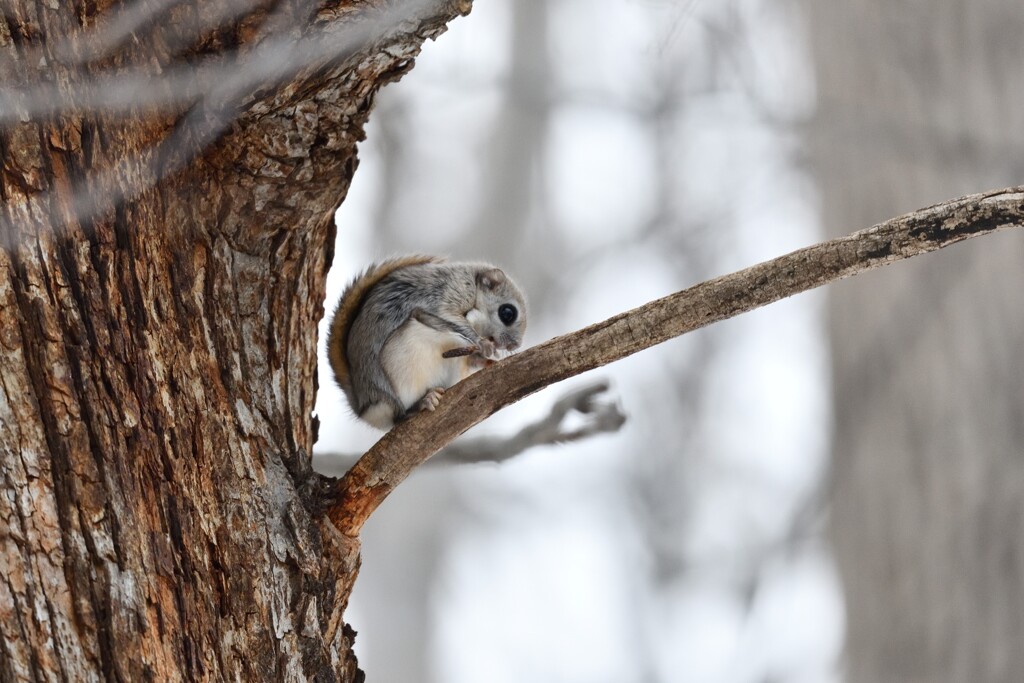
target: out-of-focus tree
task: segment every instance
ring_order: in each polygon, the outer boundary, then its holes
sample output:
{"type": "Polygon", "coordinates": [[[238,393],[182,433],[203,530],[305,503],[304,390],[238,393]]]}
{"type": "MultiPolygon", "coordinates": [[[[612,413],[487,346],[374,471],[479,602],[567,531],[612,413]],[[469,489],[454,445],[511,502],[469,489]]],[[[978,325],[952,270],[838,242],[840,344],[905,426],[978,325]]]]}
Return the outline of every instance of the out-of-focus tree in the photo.
{"type": "MultiPolygon", "coordinates": [[[[848,620],[847,657],[850,683],[895,681],[983,682],[1016,680],[1024,669],[1024,544],[1020,543],[1024,519],[1024,312],[1019,299],[1024,287],[1024,237],[1008,233],[831,289],[830,308],[835,388],[834,487],[830,528],[846,597],[848,620]]],[[[805,2],[817,76],[819,110],[809,132],[826,228],[836,235],[944,197],[1019,182],[1024,175],[1024,91],[1020,87],[1024,6],[1014,0],[934,0],[918,3],[856,0],[841,3],[805,2]]]]}

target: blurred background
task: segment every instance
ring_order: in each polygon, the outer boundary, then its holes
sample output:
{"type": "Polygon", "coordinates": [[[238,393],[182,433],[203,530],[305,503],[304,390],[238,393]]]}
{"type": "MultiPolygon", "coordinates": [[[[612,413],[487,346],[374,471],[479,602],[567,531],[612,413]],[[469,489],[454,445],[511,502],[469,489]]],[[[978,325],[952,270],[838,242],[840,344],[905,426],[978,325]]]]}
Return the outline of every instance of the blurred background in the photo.
{"type": "MultiPolygon", "coordinates": [[[[1010,232],[979,240],[797,297],[685,337],[540,393],[485,422],[475,433],[512,434],[571,388],[606,377],[629,420],[619,432],[566,446],[536,448],[502,465],[426,466],[398,489],[365,527],[362,570],[347,618],[359,632],[356,651],[371,680],[389,683],[749,682],[754,683],[1012,681],[1024,667],[1024,438],[1024,235],[1010,232]]],[[[338,214],[339,238],[326,306],[330,312],[345,283],[371,260],[411,250],[490,260],[511,272],[530,296],[530,345],[712,277],[961,194],[1024,182],[1024,6],[1016,0],[890,2],[886,0],[477,0],[471,15],[425,49],[414,71],[380,95],[349,196],[338,214]]],[[[321,359],[319,469],[335,475],[378,436],[355,421],[321,359]]]]}

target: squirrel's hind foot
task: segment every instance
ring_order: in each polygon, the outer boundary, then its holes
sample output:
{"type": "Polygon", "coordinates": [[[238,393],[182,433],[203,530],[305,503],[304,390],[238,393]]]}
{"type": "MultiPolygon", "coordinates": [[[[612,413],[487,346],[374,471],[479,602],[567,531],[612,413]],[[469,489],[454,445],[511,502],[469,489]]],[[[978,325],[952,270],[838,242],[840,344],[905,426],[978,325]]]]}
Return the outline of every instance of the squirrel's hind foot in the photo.
{"type": "Polygon", "coordinates": [[[420,400],[417,405],[417,410],[435,411],[440,402],[441,398],[445,392],[445,387],[435,387],[428,390],[424,396],[420,400]]]}

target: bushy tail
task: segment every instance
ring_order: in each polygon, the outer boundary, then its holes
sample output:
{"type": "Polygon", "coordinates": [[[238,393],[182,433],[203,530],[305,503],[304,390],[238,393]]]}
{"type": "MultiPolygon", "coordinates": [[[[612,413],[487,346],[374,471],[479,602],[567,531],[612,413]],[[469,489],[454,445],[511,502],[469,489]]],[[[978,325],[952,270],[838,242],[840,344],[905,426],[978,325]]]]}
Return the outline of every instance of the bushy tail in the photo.
{"type": "Polygon", "coordinates": [[[390,259],[371,265],[362,273],[356,276],[348,285],[344,291],[335,310],[330,326],[327,344],[328,357],[337,382],[347,395],[351,396],[350,368],[347,356],[348,335],[355,318],[358,314],[367,295],[374,285],[395,271],[404,267],[442,261],[437,256],[413,255],[390,259]]]}

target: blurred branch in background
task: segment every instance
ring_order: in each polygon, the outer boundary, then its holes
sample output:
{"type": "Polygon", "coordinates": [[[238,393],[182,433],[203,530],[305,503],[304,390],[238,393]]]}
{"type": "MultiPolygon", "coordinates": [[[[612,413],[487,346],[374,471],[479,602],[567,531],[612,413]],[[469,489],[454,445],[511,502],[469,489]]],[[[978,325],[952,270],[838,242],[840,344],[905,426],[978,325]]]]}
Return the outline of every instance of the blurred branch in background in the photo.
{"type": "MultiPolygon", "coordinates": [[[[427,461],[427,465],[441,465],[491,463],[502,463],[536,446],[567,444],[593,436],[619,431],[627,419],[616,401],[609,401],[605,395],[609,388],[608,382],[599,382],[568,393],[553,404],[548,416],[524,427],[514,435],[509,437],[491,436],[461,439],[447,446],[427,461]]],[[[357,460],[361,454],[327,453],[318,454],[322,463],[319,468],[320,472],[337,471],[340,475],[357,460]]]]}
{"type": "MultiPolygon", "coordinates": [[[[434,37],[444,28],[429,25],[448,4],[446,0],[412,0],[359,11],[358,21],[347,21],[315,2],[280,5],[271,12],[258,5],[227,2],[214,4],[180,23],[159,24],[160,13],[174,6],[165,2],[143,9],[132,5],[96,28],[70,37],[55,47],[55,53],[68,61],[59,67],[60,79],[46,76],[51,63],[41,51],[35,60],[0,53],[0,128],[15,128],[23,122],[69,118],[84,118],[110,115],[114,121],[150,123],[147,145],[109,165],[92,168],[84,178],[74,178],[67,192],[68,219],[86,225],[111,206],[132,198],[184,168],[219,139],[243,116],[267,117],[299,93],[311,96],[349,61],[371,46],[412,27],[434,37]],[[150,24],[158,48],[144,61],[112,57],[130,32],[150,24]],[[220,31],[234,31],[229,49],[214,38],[220,31]],[[245,15],[240,27],[227,23],[245,15]]],[[[30,222],[53,202],[53,189],[11,203],[10,216],[3,223],[30,222]]],[[[384,81],[399,77],[412,66],[413,52],[384,81]]],[[[281,140],[281,157],[293,151],[281,140]]],[[[13,27],[22,26],[16,12],[11,17],[13,27]]]]}
{"type": "Polygon", "coordinates": [[[615,401],[600,400],[609,387],[607,382],[599,382],[571,392],[556,401],[547,417],[525,427],[512,437],[479,437],[455,442],[443,449],[429,461],[436,464],[462,464],[488,462],[499,463],[510,459],[535,446],[567,444],[596,435],[617,432],[627,420],[626,416],[615,401]],[[575,417],[582,421],[574,425],[570,422],[575,417]]]}
{"type": "MultiPolygon", "coordinates": [[[[69,62],[64,82],[54,83],[29,77],[36,72],[24,56],[15,61],[0,52],[4,89],[0,91],[0,123],[86,113],[117,113],[134,116],[141,110],[186,110],[202,100],[222,107],[240,96],[251,102],[270,89],[315,70],[339,63],[406,24],[418,24],[445,4],[446,0],[411,0],[362,9],[358,21],[329,22],[332,12],[308,0],[295,5],[280,5],[272,12],[259,5],[230,1],[211,4],[209,10],[167,26],[158,23],[160,11],[178,3],[167,3],[167,7],[132,6],[94,30],[69,38],[52,49],[69,62]],[[159,70],[151,62],[127,63],[119,59],[93,63],[116,52],[130,31],[154,22],[152,41],[160,37],[159,70]],[[218,31],[236,28],[229,22],[246,17],[233,46],[209,53],[207,44],[218,31]],[[303,35],[296,41],[295,31],[303,35]]],[[[46,54],[39,52],[37,57],[45,63],[46,54]]]]}

